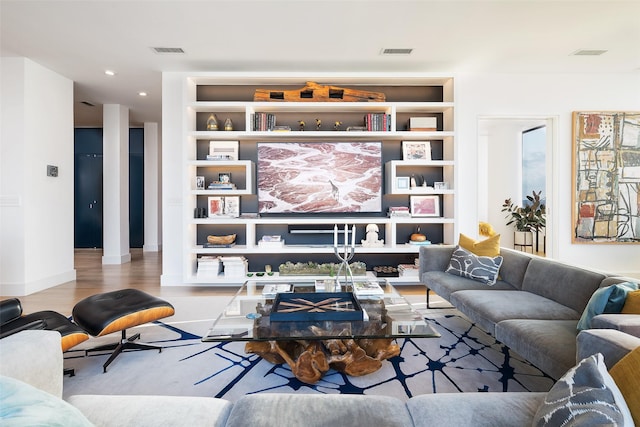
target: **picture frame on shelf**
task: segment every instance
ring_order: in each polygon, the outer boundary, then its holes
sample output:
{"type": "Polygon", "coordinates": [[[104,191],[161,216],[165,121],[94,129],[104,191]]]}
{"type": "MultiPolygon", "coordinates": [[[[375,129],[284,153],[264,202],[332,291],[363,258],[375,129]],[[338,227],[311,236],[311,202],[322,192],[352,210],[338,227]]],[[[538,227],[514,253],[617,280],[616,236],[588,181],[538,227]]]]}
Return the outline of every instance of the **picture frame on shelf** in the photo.
{"type": "Polygon", "coordinates": [[[439,190],[447,190],[449,189],[449,185],[448,182],[434,182],[434,189],[439,190]]]}
{"type": "Polygon", "coordinates": [[[208,218],[214,218],[219,216],[224,215],[224,197],[218,197],[212,196],[208,198],[208,218]]]}
{"type": "Polygon", "coordinates": [[[218,174],[218,180],[220,183],[224,183],[226,184],[231,182],[231,173],[229,172],[223,172],[218,174]]]}
{"type": "Polygon", "coordinates": [[[408,177],[396,177],[396,186],[398,190],[408,190],[409,188],[410,182],[410,178],[408,177]]]}
{"type": "Polygon", "coordinates": [[[402,141],[403,160],[422,160],[431,161],[431,146],[430,141],[402,141]]]}
{"type": "Polygon", "coordinates": [[[195,185],[196,190],[204,190],[205,186],[205,177],[203,176],[196,176],[195,185]]]}
{"type": "Polygon", "coordinates": [[[224,205],[223,212],[225,216],[234,217],[236,218],[240,216],[240,196],[228,196],[224,198],[224,205]]]}
{"type": "Polygon", "coordinates": [[[410,208],[412,217],[440,217],[440,197],[437,195],[427,195],[425,196],[410,196],[410,208]]]}

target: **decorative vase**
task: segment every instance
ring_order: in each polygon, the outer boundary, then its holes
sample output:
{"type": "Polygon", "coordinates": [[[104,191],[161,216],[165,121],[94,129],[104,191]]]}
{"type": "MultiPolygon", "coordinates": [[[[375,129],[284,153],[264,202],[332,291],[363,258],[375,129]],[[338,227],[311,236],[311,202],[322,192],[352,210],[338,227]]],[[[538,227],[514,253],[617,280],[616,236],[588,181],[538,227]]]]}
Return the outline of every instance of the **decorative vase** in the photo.
{"type": "Polygon", "coordinates": [[[530,231],[515,231],[514,234],[514,245],[519,246],[533,246],[533,233],[530,231]]]}
{"type": "Polygon", "coordinates": [[[207,131],[217,131],[218,129],[218,123],[214,113],[212,113],[207,120],[207,131]]]}
{"type": "Polygon", "coordinates": [[[224,130],[227,131],[233,131],[233,124],[231,119],[229,118],[228,117],[225,121],[224,126],[224,130]]]}

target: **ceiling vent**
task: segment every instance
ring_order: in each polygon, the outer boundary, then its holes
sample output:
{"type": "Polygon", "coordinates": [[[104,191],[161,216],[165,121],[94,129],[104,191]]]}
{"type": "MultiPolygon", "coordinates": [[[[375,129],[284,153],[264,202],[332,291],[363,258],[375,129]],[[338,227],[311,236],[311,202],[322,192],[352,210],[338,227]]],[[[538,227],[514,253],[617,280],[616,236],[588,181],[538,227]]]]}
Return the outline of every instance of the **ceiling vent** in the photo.
{"type": "Polygon", "coordinates": [[[409,55],[412,53],[413,49],[411,48],[383,48],[380,52],[381,55],[409,55]]]}
{"type": "Polygon", "coordinates": [[[161,47],[152,47],[153,51],[158,54],[183,54],[185,53],[183,49],[181,48],[161,47]]]}
{"type": "Polygon", "coordinates": [[[607,52],[607,50],[597,49],[580,49],[572,53],[572,55],[577,56],[598,56],[603,54],[607,52]]]}

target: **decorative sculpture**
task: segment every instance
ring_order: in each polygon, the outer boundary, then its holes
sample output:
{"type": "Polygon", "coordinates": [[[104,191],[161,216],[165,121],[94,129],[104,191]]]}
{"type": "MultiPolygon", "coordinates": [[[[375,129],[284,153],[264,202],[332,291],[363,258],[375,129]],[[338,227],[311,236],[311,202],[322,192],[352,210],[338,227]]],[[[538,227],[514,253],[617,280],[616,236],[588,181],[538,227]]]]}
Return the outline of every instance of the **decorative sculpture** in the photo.
{"type": "Polygon", "coordinates": [[[375,224],[368,224],[366,228],[366,239],[362,240],[361,243],[363,247],[383,247],[384,243],[384,240],[378,238],[379,227],[375,224]]]}

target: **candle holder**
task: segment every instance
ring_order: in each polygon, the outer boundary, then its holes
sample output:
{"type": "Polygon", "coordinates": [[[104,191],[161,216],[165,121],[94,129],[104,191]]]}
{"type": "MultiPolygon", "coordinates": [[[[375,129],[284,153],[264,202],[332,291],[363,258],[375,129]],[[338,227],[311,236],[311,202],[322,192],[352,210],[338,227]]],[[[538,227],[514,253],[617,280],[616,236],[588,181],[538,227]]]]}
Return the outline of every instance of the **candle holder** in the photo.
{"type": "Polygon", "coordinates": [[[349,246],[348,231],[347,225],[345,225],[344,232],[344,244],[341,252],[337,242],[338,228],[336,224],[334,227],[334,253],[340,262],[340,264],[336,274],[336,285],[341,288],[340,279],[340,275],[344,269],[344,283],[353,285],[354,280],[352,271],[350,266],[350,262],[355,253],[355,224],[352,228],[352,242],[349,246]]]}

